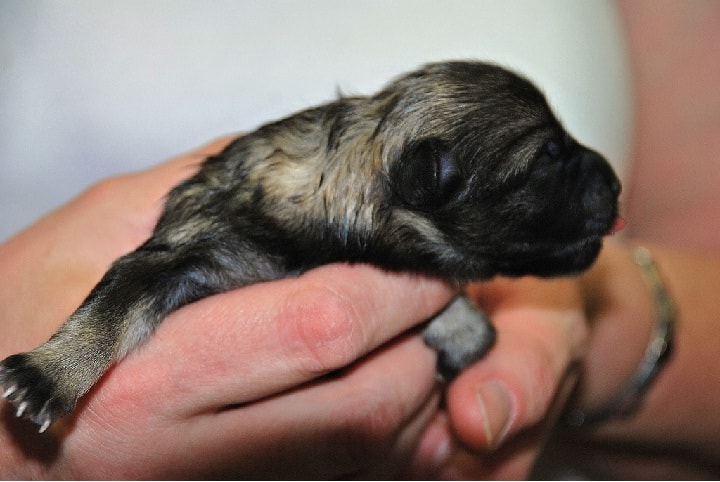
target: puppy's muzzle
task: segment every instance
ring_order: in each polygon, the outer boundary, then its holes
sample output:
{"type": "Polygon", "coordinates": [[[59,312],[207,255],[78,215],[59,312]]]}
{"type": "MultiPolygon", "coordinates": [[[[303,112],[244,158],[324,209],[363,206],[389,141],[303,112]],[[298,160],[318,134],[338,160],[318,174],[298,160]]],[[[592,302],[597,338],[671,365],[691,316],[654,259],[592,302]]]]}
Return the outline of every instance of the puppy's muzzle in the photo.
{"type": "Polygon", "coordinates": [[[618,216],[617,199],[621,190],[621,183],[607,162],[599,154],[587,149],[582,149],[576,155],[574,160],[577,164],[578,170],[581,174],[578,186],[582,191],[580,198],[583,210],[586,214],[585,229],[587,234],[606,234],[612,230],[618,216]]]}

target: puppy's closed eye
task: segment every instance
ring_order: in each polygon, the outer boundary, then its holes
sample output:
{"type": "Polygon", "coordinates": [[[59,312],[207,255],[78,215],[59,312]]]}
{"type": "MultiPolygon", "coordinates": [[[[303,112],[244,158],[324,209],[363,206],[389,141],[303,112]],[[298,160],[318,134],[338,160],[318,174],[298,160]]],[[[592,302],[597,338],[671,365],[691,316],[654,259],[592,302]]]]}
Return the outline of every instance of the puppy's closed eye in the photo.
{"type": "Polygon", "coordinates": [[[395,191],[399,197],[411,207],[422,210],[435,210],[441,208],[456,197],[462,186],[463,178],[458,165],[450,150],[444,142],[438,139],[430,138],[413,143],[406,148],[400,160],[395,166],[391,175],[393,179],[395,191]]]}

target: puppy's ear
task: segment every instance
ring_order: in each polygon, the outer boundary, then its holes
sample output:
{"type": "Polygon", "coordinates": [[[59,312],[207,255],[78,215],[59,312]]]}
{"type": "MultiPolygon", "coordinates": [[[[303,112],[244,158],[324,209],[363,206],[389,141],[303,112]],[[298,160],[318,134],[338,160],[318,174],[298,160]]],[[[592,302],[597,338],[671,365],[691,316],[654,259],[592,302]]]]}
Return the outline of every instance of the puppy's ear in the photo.
{"type": "Polygon", "coordinates": [[[391,173],[394,193],[403,201],[414,208],[425,210],[432,210],[440,208],[453,199],[460,189],[462,182],[462,176],[456,161],[447,145],[441,140],[434,138],[428,138],[409,144],[403,152],[391,173]]]}

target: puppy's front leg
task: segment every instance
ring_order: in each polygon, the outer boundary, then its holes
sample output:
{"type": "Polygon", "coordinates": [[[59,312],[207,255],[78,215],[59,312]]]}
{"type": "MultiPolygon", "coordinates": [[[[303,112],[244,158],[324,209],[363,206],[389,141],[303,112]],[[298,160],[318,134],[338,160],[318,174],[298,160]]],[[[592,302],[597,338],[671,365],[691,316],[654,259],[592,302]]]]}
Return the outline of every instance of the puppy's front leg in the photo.
{"type": "Polygon", "coordinates": [[[247,283],[243,269],[248,267],[248,259],[257,265],[257,258],[238,259],[238,255],[231,256],[219,246],[194,244],[171,250],[167,247],[150,242],[137,250],[119,259],[110,269],[78,309],[46,343],[29,352],[11,356],[0,362],[0,383],[4,391],[3,395],[15,405],[18,416],[25,416],[40,426],[41,433],[59,416],[72,410],[80,396],[86,393],[115,360],[121,358],[145,339],[168,313],[197,299],[247,283]]]}
{"type": "Polygon", "coordinates": [[[428,324],[423,333],[424,342],[438,352],[438,374],[444,380],[451,380],[459,374],[462,370],[482,357],[492,346],[496,338],[496,331],[485,314],[465,296],[461,295],[456,298],[438,315],[428,324]]]}

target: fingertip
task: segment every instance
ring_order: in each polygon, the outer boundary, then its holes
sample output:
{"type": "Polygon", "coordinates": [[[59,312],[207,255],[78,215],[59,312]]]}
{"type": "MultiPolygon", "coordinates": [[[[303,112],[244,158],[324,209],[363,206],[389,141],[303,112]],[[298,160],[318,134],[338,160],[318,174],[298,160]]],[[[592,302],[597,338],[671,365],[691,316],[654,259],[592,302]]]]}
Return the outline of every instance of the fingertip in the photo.
{"type": "Polygon", "coordinates": [[[449,422],[445,413],[438,411],[428,425],[418,443],[409,465],[403,474],[403,479],[412,480],[435,478],[447,464],[451,457],[455,449],[453,439],[449,429],[449,422]]]}
{"type": "Polygon", "coordinates": [[[485,373],[480,369],[472,370],[472,366],[449,386],[446,403],[454,431],[461,442],[467,447],[476,451],[486,451],[496,449],[512,431],[518,419],[518,397],[502,378],[485,373]]]}

